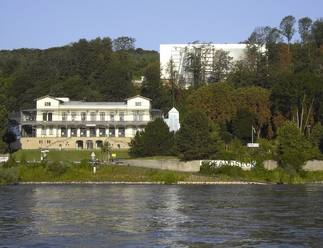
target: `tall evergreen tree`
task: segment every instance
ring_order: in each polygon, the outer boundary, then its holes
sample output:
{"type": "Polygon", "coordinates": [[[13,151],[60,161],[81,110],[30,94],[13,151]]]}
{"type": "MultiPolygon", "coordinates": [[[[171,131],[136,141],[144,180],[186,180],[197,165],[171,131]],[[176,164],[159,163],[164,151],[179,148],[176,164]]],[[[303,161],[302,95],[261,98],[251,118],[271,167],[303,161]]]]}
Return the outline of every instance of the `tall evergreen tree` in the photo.
{"type": "Polygon", "coordinates": [[[186,161],[204,159],[209,159],[213,155],[214,155],[221,149],[220,147],[224,148],[224,145],[218,133],[214,129],[205,113],[198,109],[194,109],[186,114],[182,122],[180,130],[176,134],[176,145],[179,152],[179,156],[181,160],[186,161]]]}
{"type": "Polygon", "coordinates": [[[144,131],[140,132],[137,132],[134,138],[132,138],[129,144],[129,155],[132,157],[142,157],[162,155],[170,155],[172,149],[174,144],[174,133],[169,131],[169,128],[162,118],[158,118],[153,121],[148,123],[144,131]]]}

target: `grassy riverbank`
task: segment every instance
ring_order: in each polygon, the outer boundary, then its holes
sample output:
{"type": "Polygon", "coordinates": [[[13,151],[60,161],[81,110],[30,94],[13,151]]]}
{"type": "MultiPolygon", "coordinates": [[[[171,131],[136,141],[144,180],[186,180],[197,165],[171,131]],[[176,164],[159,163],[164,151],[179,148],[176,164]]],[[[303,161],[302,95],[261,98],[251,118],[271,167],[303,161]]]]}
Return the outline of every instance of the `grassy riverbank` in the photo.
{"type": "MultiPolygon", "coordinates": [[[[94,151],[97,157],[105,157],[99,150],[92,151],[86,150],[77,151],[73,150],[69,151],[49,151],[46,161],[40,161],[40,150],[29,150],[27,151],[20,151],[13,154],[8,162],[0,167],[0,185],[7,184],[34,182],[60,182],[64,183],[75,182],[116,182],[137,183],[141,182],[154,183],[174,184],[179,183],[196,183],[239,182],[278,183],[276,182],[291,183],[314,183],[323,181],[323,171],[302,171],[297,174],[288,173],[281,168],[270,171],[262,167],[258,167],[249,171],[244,171],[240,167],[230,166],[223,166],[211,171],[207,168],[202,168],[200,173],[183,173],[165,170],[149,169],[126,166],[114,165],[102,165],[96,168],[95,174],[92,165],[88,161],[94,151]]],[[[129,159],[127,151],[118,150],[110,152],[116,154],[118,158],[129,159]]]]}
{"type": "Polygon", "coordinates": [[[0,184],[33,183],[40,183],[44,182],[49,183],[55,183],[59,182],[64,183],[86,183],[90,182],[97,183],[118,183],[151,183],[174,184],[181,182],[203,183],[208,182],[226,182],[233,181],[229,178],[204,176],[197,174],[176,172],[168,170],[162,170],[141,168],[115,165],[102,165],[96,168],[95,173],[92,164],[87,162],[86,160],[82,160],[80,164],[65,162],[48,162],[44,161],[41,163],[23,163],[7,168],[0,168],[0,184]]]}

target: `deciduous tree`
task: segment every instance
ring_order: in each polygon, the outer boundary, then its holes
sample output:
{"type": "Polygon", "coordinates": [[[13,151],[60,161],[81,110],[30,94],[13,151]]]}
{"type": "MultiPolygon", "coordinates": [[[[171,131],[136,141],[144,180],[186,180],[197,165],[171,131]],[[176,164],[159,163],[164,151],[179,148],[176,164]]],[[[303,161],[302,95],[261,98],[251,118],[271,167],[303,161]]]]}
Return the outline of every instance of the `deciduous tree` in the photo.
{"type": "Polygon", "coordinates": [[[281,22],[280,25],[280,30],[283,36],[285,36],[287,40],[288,44],[288,54],[289,52],[289,45],[292,38],[296,31],[294,27],[294,25],[296,21],[295,17],[291,15],[287,15],[289,16],[284,17],[281,22]]]}
{"type": "Polygon", "coordinates": [[[304,136],[294,122],[286,121],[283,127],[278,130],[278,136],[277,138],[279,142],[279,146],[278,150],[279,156],[279,161],[284,168],[288,168],[290,165],[297,173],[301,169],[308,160],[311,159],[317,158],[320,154],[318,147],[313,146],[308,140],[306,140],[304,136]]]}
{"type": "Polygon", "coordinates": [[[233,96],[232,98],[235,103],[236,109],[244,108],[248,108],[254,117],[254,122],[253,126],[254,126],[257,133],[257,137],[260,138],[262,130],[264,134],[264,128],[269,126],[271,117],[271,111],[272,103],[270,99],[271,93],[270,91],[260,87],[252,86],[250,87],[238,88],[233,92],[233,96]]]}
{"type": "Polygon", "coordinates": [[[235,107],[232,101],[232,87],[226,83],[217,83],[215,84],[202,86],[191,94],[188,99],[188,105],[191,110],[197,108],[201,110],[215,123],[226,123],[230,122],[235,112],[235,107]]]}

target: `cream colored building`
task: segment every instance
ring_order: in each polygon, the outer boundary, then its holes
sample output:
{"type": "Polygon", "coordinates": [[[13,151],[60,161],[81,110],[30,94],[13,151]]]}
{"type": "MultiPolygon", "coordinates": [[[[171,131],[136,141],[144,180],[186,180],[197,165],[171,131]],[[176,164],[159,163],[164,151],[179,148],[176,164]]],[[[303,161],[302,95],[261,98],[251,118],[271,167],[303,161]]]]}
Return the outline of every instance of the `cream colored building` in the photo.
{"type": "Polygon", "coordinates": [[[19,138],[15,145],[14,149],[44,149],[48,150],[53,149],[99,149],[106,140],[111,143],[114,149],[128,149],[128,143],[138,130],[143,130],[148,123],[158,117],[162,117],[161,110],[152,109],[152,103],[150,99],[138,95],[127,99],[123,102],[95,102],[71,101],[67,98],[46,96],[36,99],[36,108],[24,110],[20,112],[20,116],[17,122],[19,132],[17,136],[19,138]]]}

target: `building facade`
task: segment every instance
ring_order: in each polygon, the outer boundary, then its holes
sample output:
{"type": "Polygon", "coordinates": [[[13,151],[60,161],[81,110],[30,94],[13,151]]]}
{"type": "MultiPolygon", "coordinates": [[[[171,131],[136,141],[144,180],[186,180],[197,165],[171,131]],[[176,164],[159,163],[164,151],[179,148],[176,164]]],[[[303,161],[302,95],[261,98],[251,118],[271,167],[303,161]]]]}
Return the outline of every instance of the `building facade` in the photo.
{"type": "Polygon", "coordinates": [[[156,109],[152,109],[152,103],[150,99],[138,95],[127,99],[123,102],[95,102],[71,101],[67,98],[46,96],[36,99],[36,108],[32,109],[22,110],[16,120],[10,120],[16,125],[11,125],[11,130],[16,130],[17,141],[13,148],[18,149],[99,149],[105,141],[108,141],[114,149],[127,149],[130,141],[137,131],[144,130],[148,122],[158,118],[162,118],[162,112],[156,109]]]}
{"type": "Polygon", "coordinates": [[[209,44],[205,45],[201,44],[160,44],[160,62],[162,70],[161,71],[161,78],[166,80],[170,78],[167,68],[170,59],[172,59],[174,66],[173,70],[177,72],[177,78],[180,77],[184,80],[184,87],[187,88],[192,85],[192,79],[190,73],[187,69],[189,67],[187,59],[188,53],[191,49],[200,47],[202,49],[200,52],[205,54],[201,55],[202,59],[201,63],[206,64],[206,60],[209,65],[206,65],[206,72],[211,71],[211,69],[215,52],[221,50],[225,52],[228,52],[228,56],[232,57],[232,62],[238,61],[244,59],[247,46],[246,44],[209,44]]]}

